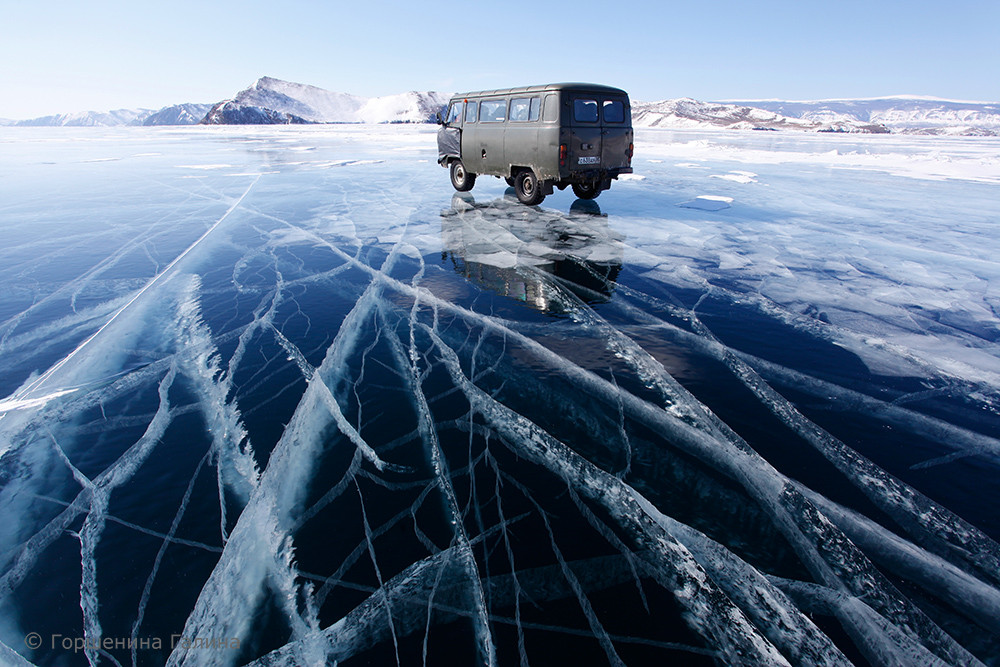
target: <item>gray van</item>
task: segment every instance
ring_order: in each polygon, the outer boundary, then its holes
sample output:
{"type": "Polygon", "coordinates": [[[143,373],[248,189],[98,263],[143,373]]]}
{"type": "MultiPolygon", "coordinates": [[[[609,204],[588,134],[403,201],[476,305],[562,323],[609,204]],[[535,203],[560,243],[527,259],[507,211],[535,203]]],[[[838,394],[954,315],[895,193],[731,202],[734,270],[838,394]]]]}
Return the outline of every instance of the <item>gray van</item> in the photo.
{"type": "Polygon", "coordinates": [[[557,186],[560,190],[570,185],[579,199],[592,199],[611,186],[611,181],[622,174],[632,173],[633,136],[629,98],[624,90],[595,84],[562,83],[469,93],[452,96],[444,117],[438,116],[438,163],[449,168],[453,186],[459,191],[471,190],[478,175],[491,175],[503,178],[514,188],[519,200],[528,205],[537,205],[557,186]]]}

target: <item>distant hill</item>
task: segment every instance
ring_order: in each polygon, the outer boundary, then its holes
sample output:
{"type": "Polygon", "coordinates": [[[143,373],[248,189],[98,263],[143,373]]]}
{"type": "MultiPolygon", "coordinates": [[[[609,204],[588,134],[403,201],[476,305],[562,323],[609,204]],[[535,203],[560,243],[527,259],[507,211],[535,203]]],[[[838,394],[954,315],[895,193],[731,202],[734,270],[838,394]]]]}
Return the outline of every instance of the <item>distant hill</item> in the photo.
{"type": "Polygon", "coordinates": [[[895,133],[1000,136],[1000,103],[967,102],[910,96],[894,96],[885,98],[801,101],[756,100],[752,101],[728,101],[729,104],[750,106],[808,123],[836,125],[841,123],[850,124],[866,124],[882,126],[895,133]]]}
{"type": "Polygon", "coordinates": [[[165,107],[143,118],[141,124],[145,126],[178,125],[193,125],[199,123],[210,109],[212,105],[187,103],[165,107]]]}
{"type": "Polygon", "coordinates": [[[648,103],[633,101],[632,106],[633,125],[637,127],[686,128],[715,127],[744,130],[785,130],[865,133],[889,133],[889,129],[880,124],[846,118],[824,121],[787,116],[777,112],[738,103],[724,103],[702,102],[687,98],[648,103]]]}
{"type": "Polygon", "coordinates": [[[76,127],[89,126],[116,126],[141,124],[142,118],[154,112],[148,109],[121,109],[111,111],[101,112],[89,111],[46,116],[27,120],[15,121],[11,124],[17,126],[72,126],[76,127]]]}
{"type": "Polygon", "coordinates": [[[240,124],[251,118],[262,118],[270,112],[277,122],[347,123],[424,123],[433,121],[435,114],[447,104],[450,94],[434,92],[411,92],[384,97],[368,98],[331,91],[312,86],[279,80],[269,77],[262,77],[249,87],[239,92],[234,98],[217,103],[201,122],[207,124],[240,124]]]}
{"type": "Polygon", "coordinates": [[[0,125],[11,126],[78,127],[96,127],[172,125],[193,125],[198,123],[205,115],[212,105],[187,103],[164,107],[158,110],[142,109],[122,109],[104,112],[88,111],[74,113],[53,115],[18,121],[8,120],[0,121],[0,125]]]}
{"type": "Polygon", "coordinates": [[[240,103],[234,100],[226,100],[213,106],[199,123],[210,125],[257,125],[280,124],[308,124],[313,122],[291,113],[276,111],[272,109],[260,106],[240,103]]]}

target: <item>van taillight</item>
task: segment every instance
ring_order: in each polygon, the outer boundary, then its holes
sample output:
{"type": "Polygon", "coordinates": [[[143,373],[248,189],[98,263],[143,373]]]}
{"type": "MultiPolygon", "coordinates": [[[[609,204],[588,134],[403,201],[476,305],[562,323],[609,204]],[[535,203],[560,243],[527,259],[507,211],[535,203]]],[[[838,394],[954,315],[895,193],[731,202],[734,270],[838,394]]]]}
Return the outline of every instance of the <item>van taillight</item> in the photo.
{"type": "Polygon", "coordinates": [[[628,154],[627,152],[629,163],[630,163],[634,153],[634,148],[633,143],[630,143],[628,149],[628,154]]]}
{"type": "Polygon", "coordinates": [[[560,144],[559,149],[559,160],[560,166],[566,166],[567,148],[567,144],[560,144]]]}

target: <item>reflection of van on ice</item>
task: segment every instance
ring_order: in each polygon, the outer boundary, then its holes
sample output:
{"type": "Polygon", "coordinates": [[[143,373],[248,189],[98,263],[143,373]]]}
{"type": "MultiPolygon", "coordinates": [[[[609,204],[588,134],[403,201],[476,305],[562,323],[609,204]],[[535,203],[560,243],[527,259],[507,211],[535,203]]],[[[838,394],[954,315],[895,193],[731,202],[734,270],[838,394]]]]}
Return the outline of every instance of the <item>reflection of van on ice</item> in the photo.
{"type": "Polygon", "coordinates": [[[564,83],[461,94],[452,97],[438,133],[439,164],[450,168],[451,181],[456,190],[467,191],[473,187],[477,175],[485,174],[505,178],[523,204],[539,204],[556,187],[563,189],[569,184],[580,199],[592,199],[610,187],[612,179],[632,171],[633,138],[629,100],[626,91],[596,84],[564,83]]]}

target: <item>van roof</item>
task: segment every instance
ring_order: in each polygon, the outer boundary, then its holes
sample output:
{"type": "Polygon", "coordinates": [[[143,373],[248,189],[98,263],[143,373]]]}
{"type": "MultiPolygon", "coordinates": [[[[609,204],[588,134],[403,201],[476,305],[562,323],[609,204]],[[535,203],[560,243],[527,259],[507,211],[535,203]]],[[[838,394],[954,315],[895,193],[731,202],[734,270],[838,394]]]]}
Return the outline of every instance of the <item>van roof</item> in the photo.
{"type": "Polygon", "coordinates": [[[520,93],[530,93],[566,90],[578,90],[603,94],[611,94],[628,95],[624,90],[599,84],[572,82],[568,83],[557,83],[491,90],[476,91],[454,94],[452,100],[473,97],[496,96],[520,93]]]}

